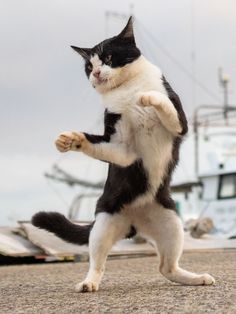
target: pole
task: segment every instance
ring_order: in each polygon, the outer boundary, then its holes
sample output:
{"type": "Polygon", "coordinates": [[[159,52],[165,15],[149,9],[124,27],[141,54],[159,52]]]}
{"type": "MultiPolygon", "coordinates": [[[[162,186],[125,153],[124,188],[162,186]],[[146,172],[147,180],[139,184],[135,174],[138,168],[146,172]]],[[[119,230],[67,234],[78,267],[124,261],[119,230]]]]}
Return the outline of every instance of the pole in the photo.
{"type": "Polygon", "coordinates": [[[225,119],[227,119],[228,107],[228,80],[224,80],[223,82],[224,96],[224,115],[225,119]]]}
{"type": "Polygon", "coordinates": [[[224,117],[226,121],[227,122],[229,106],[228,101],[228,90],[229,76],[225,74],[223,74],[223,70],[220,66],[219,69],[219,80],[221,87],[222,85],[223,91],[223,109],[224,117]]]}
{"type": "Polygon", "coordinates": [[[195,110],[194,117],[193,125],[194,137],[194,161],[195,165],[194,166],[196,179],[198,178],[199,172],[199,142],[198,125],[198,114],[197,110],[195,110]]]}
{"type": "Polygon", "coordinates": [[[209,110],[221,110],[222,113],[222,107],[217,105],[202,105],[200,106],[199,106],[194,110],[193,121],[194,142],[194,165],[195,175],[198,180],[199,172],[199,131],[200,119],[204,117],[199,117],[199,113],[200,111],[209,110]]]}

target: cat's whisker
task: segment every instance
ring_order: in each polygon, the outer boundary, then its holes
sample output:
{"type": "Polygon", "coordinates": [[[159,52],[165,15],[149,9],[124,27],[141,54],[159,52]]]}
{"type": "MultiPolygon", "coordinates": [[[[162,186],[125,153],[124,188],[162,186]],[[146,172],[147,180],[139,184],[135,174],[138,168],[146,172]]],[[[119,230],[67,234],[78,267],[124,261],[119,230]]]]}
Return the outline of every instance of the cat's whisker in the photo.
{"type": "Polygon", "coordinates": [[[114,89],[114,87],[117,88],[117,85],[114,79],[115,78],[111,78],[114,85],[113,87],[114,89]]]}
{"type": "Polygon", "coordinates": [[[112,89],[111,79],[109,77],[107,81],[109,85],[109,88],[112,89]]]}

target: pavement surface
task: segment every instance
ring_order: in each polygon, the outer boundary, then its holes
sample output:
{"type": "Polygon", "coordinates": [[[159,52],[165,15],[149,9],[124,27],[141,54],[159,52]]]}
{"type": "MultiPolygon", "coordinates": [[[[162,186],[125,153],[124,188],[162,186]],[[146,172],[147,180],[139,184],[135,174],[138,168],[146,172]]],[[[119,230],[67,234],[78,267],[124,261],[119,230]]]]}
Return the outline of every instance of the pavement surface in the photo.
{"type": "Polygon", "coordinates": [[[170,282],[159,274],[156,257],[147,257],[130,259],[112,260],[108,261],[105,275],[99,291],[92,293],[75,293],[74,288],[75,284],[83,279],[88,268],[88,263],[66,263],[11,266],[0,266],[0,314],[17,313],[27,314],[76,313],[183,313],[236,313],[236,250],[227,250],[218,252],[204,252],[184,253],[180,265],[189,270],[197,272],[208,272],[216,278],[216,286],[201,286],[195,287],[178,285],[170,282]]]}

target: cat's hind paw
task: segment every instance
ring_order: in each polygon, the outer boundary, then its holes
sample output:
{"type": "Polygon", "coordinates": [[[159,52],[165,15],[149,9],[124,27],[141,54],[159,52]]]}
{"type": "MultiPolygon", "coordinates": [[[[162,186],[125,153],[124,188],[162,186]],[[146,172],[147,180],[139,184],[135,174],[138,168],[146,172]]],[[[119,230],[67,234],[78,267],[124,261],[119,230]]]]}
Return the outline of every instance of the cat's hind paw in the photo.
{"type": "Polygon", "coordinates": [[[88,281],[84,281],[79,283],[78,283],[75,288],[76,291],[79,292],[85,293],[86,292],[93,292],[98,291],[99,286],[98,285],[96,282],[88,281]]]}
{"type": "Polygon", "coordinates": [[[202,275],[202,285],[214,285],[215,283],[215,279],[210,275],[206,273],[202,275]]]}

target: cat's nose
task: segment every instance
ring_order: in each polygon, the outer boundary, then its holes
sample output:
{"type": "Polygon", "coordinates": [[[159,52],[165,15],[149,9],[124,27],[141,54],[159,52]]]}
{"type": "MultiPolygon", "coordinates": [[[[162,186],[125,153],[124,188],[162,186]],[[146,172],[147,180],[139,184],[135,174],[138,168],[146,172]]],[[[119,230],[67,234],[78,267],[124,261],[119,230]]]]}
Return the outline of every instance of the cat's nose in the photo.
{"type": "Polygon", "coordinates": [[[101,73],[101,71],[99,70],[97,70],[93,72],[93,76],[97,78],[99,78],[99,77],[101,73]]]}

